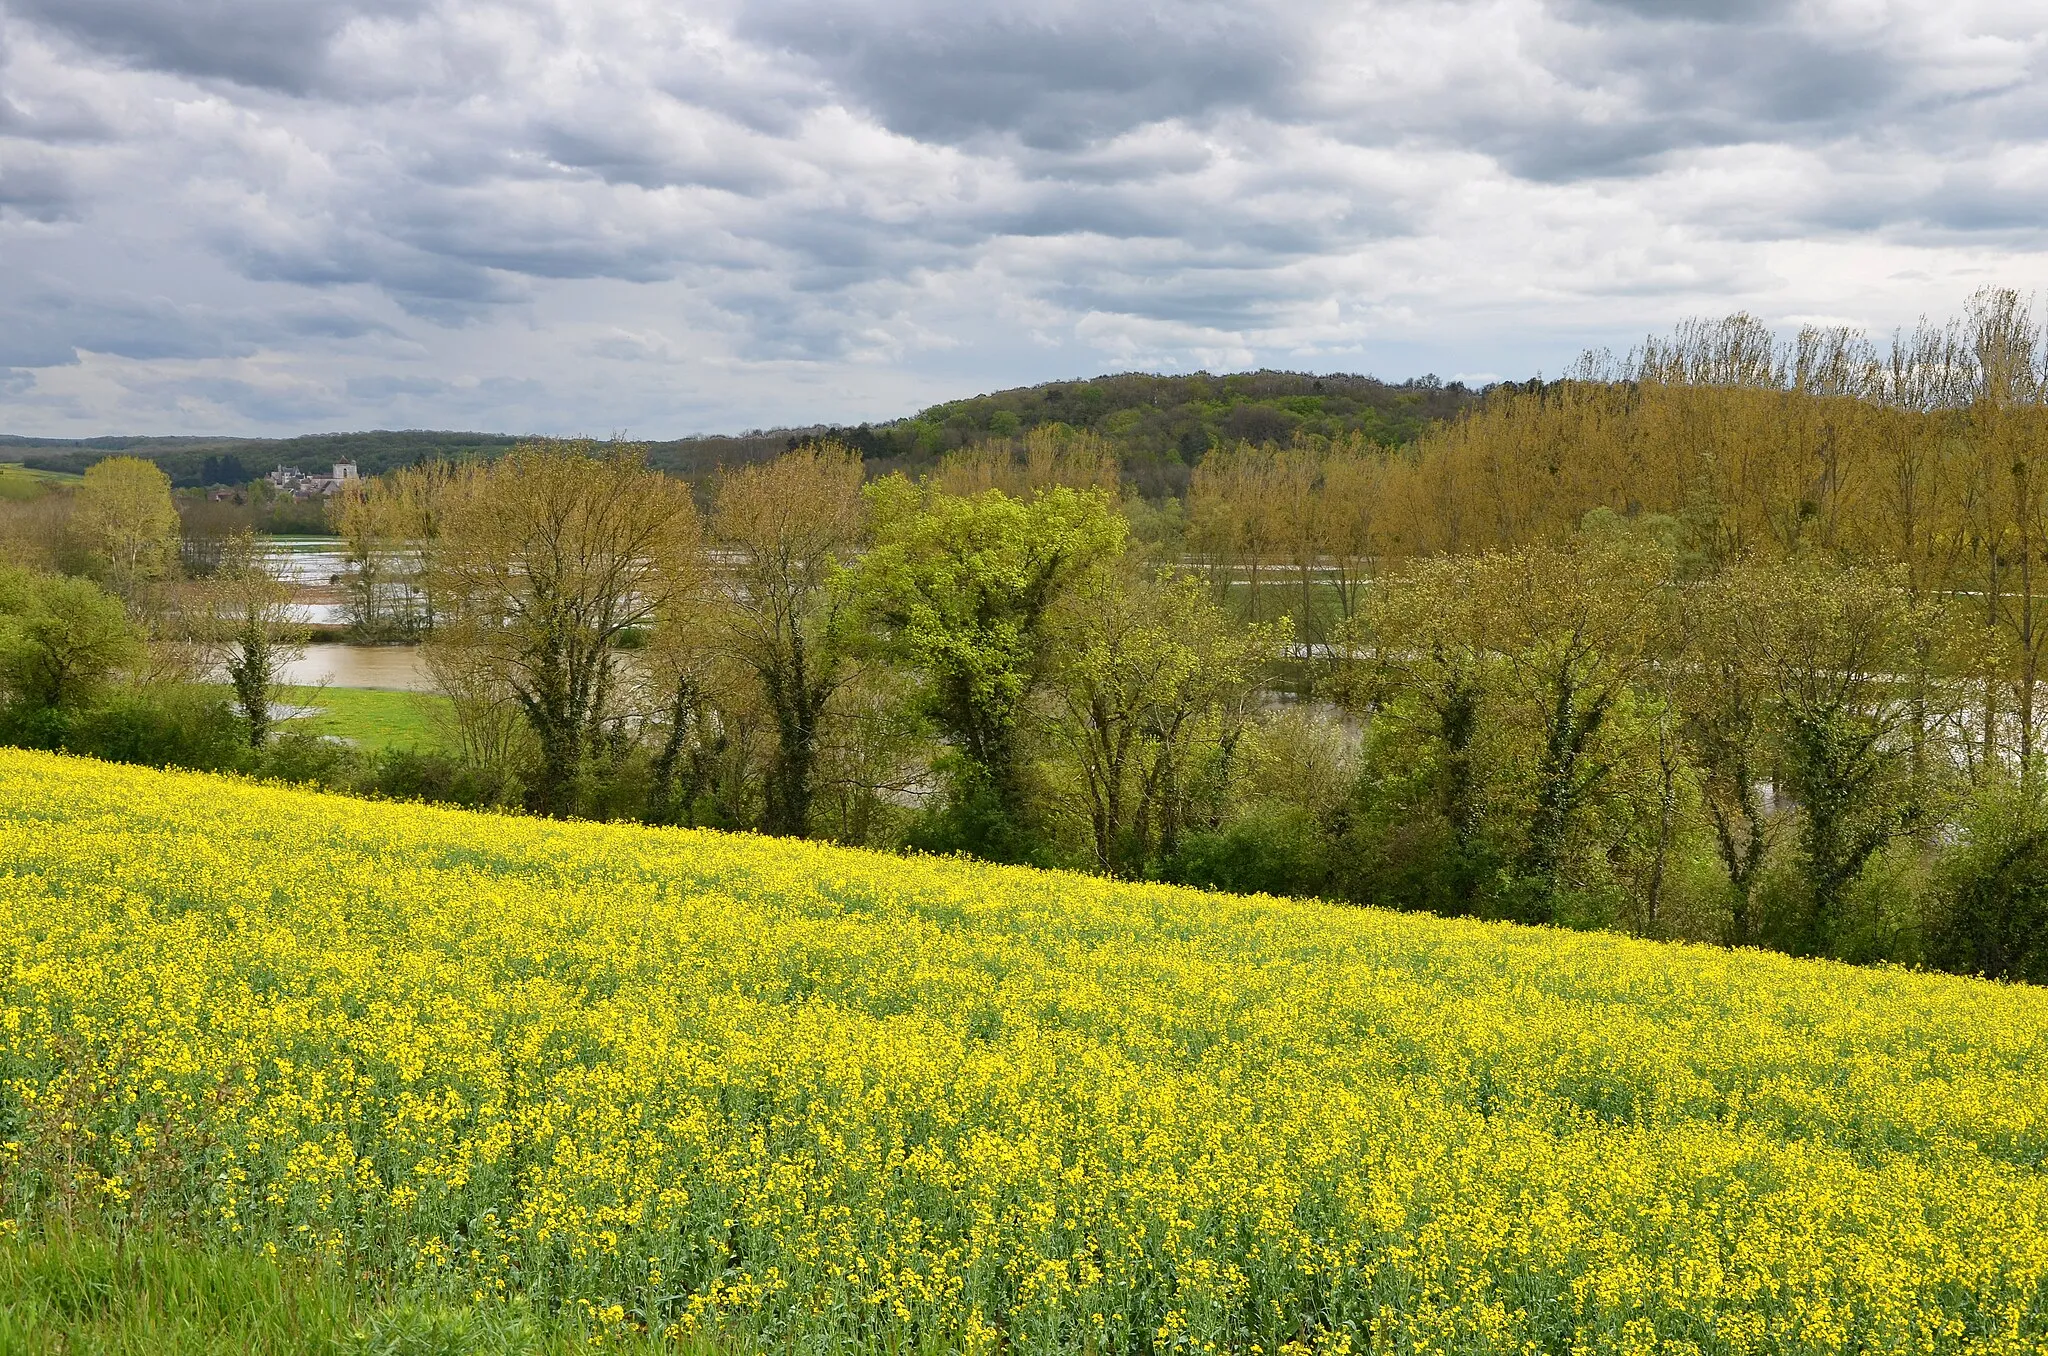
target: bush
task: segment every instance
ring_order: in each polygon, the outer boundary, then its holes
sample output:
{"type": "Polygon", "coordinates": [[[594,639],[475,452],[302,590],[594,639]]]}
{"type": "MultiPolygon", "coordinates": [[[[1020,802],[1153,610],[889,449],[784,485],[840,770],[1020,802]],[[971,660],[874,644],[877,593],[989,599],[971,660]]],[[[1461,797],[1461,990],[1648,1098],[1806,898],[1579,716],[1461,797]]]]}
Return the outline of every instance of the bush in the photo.
{"type": "Polygon", "coordinates": [[[1987,797],[1973,809],[1961,840],[1940,862],[1925,921],[1927,962],[1949,971],[2048,984],[2048,809],[2037,796],[2008,792],[1987,797]]]}
{"type": "Polygon", "coordinates": [[[285,732],[273,737],[263,749],[257,771],[262,777],[286,782],[317,785],[342,790],[356,790],[363,779],[364,760],[352,747],[331,738],[299,732],[285,732]]]}
{"type": "Polygon", "coordinates": [[[18,702],[40,707],[73,708],[86,704],[100,693],[115,673],[139,654],[142,640],[119,602],[90,581],[0,567],[0,689],[18,702]]]}
{"type": "Polygon", "coordinates": [[[377,754],[363,773],[363,790],[386,798],[437,802],[477,808],[518,805],[524,789],[516,777],[501,769],[475,767],[444,751],[396,748],[377,754]]]}
{"type": "Polygon", "coordinates": [[[176,687],[116,688],[89,707],[50,706],[20,700],[0,710],[0,743],[90,756],[107,761],[211,771],[245,770],[249,760],[245,726],[224,701],[202,690],[176,687]]]}
{"type": "Polygon", "coordinates": [[[904,833],[904,846],[912,850],[937,854],[965,854],[989,861],[1043,865],[1045,846],[1007,812],[1002,799],[970,763],[952,754],[938,760],[935,770],[947,788],[940,802],[918,814],[904,833]]]}
{"type": "Polygon", "coordinates": [[[224,699],[201,689],[176,687],[121,689],[90,708],[72,714],[62,747],[69,751],[118,762],[209,771],[245,770],[250,760],[246,725],[224,699]]]}
{"type": "Polygon", "coordinates": [[[1315,895],[1323,892],[1328,874],[1328,855],[1323,828],[1312,814],[1298,806],[1268,803],[1255,806],[1246,816],[1221,828],[1191,835],[1165,867],[1165,877],[1178,883],[1242,893],[1259,892],[1277,895],[1315,895]]]}

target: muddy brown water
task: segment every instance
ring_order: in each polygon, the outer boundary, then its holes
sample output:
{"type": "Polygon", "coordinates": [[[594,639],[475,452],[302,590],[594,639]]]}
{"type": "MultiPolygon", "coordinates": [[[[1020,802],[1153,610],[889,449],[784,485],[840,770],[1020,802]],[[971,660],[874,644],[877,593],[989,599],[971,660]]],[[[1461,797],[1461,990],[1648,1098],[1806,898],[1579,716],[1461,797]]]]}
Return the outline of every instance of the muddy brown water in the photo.
{"type": "Polygon", "coordinates": [[[374,646],[339,643],[315,643],[306,645],[301,656],[280,668],[280,682],[296,685],[407,691],[432,691],[433,683],[417,646],[403,645],[374,646]]]}

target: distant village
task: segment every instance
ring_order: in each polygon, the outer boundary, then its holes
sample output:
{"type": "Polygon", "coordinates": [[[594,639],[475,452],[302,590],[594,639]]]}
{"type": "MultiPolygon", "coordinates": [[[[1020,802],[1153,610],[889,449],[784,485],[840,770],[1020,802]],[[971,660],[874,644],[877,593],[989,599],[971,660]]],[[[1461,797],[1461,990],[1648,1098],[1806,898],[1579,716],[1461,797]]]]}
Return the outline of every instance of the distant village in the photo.
{"type": "MultiPolygon", "coordinates": [[[[300,501],[325,497],[350,482],[360,479],[358,465],[352,461],[332,465],[330,474],[310,475],[295,467],[279,466],[263,477],[264,483],[280,494],[300,501]]],[[[236,498],[237,492],[233,487],[221,487],[210,492],[208,498],[217,502],[236,498]]]]}

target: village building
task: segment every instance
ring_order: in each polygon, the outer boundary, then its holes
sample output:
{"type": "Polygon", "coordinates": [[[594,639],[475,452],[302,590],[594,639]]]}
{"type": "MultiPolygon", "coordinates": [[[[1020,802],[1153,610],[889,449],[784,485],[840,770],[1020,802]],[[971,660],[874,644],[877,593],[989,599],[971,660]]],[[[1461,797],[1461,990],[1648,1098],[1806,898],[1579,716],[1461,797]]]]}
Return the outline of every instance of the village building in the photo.
{"type": "Polygon", "coordinates": [[[265,476],[265,480],[272,488],[291,495],[295,500],[326,496],[350,482],[360,479],[358,467],[352,462],[334,464],[329,475],[308,475],[295,467],[279,466],[265,476]]]}

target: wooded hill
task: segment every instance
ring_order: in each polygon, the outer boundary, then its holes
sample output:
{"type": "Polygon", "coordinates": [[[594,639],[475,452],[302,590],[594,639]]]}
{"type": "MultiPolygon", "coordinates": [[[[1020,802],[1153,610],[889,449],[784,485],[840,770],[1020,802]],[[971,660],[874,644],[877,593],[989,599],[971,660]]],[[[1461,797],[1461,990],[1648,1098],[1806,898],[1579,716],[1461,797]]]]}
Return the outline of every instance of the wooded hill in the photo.
{"type": "Polygon", "coordinates": [[[322,473],[334,463],[353,461],[368,475],[434,460],[458,460],[499,454],[519,441],[515,436],[472,432],[410,431],[374,431],[320,434],[284,439],[190,436],[182,437],[116,436],[71,440],[0,436],[0,459],[18,461],[29,469],[76,474],[108,456],[134,456],[158,464],[178,488],[244,484],[281,465],[322,473]]]}
{"type": "MultiPolygon", "coordinates": [[[[1428,427],[1473,406],[1480,393],[1430,376],[1395,384],[1360,375],[1261,371],[1244,374],[1167,376],[1133,373],[1017,388],[936,405],[908,418],[876,424],[782,428],[648,443],[650,465],[693,480],[719,468],[767,461],[796,446],[832,439],[854,447],[876,471],[921,469],[963,446],[1056,423],[1097,433],[1111,442],[1131,480],[1147,495],[1181,491],[1191,469],[1211,447],[1353,434],[1377,444],[1407,445],[1428,427]]],[[[287,439],[122,436],[72,440],[0,436],[0,457],[35,469],[76,474],[105,456],[130,455],[156,462],[180,488],[247,483],[278,464],[313,469],[352,459],[367,476],[426,462],[496,456],[519,441],[515,435],[440,431],[377,431],[310,435],[287,439]]]]}

